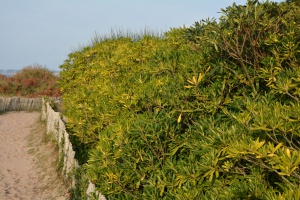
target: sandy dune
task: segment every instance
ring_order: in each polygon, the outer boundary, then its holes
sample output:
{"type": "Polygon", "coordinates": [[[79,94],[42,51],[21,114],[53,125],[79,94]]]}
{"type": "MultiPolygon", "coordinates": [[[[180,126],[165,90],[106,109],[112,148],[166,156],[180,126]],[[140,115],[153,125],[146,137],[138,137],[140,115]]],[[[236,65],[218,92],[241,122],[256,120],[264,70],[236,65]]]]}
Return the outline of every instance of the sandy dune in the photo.
{"type": "Polygon", "coordinates": [[[66,199],[68,195],[67,192],[63,191],[65,187],[62,181],[58,182],[57,174],[55,170],[54,161],[52,157],[57,157],[57,155],[50,155],[55,153],[47,143],[43,142],[44,134],[42,125],[38,122],[40,114],[37,112],[25,112],[11,112],[3,114],[0,114],[0,200],[7,200],[11,199],[15,200],[28,200],[59,199],[66,199]],[[43,161],[42,158],[46,158],[43,161]]]}

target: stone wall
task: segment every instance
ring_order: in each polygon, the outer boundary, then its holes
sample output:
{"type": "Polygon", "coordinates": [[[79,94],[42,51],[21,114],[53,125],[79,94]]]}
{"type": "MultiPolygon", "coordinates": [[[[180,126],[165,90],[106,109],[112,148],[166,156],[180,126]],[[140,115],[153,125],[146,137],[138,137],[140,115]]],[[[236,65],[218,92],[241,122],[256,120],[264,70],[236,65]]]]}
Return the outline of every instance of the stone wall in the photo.
{"type": "MultiPolygon", "coordinates": [[[[58,143],[60,160],[63,162],[63,174],[67,179],[71,176],[73,187],[75,184],[75,179],[74,172],[78,166],[78,162],[75,158],[75,153],[73,150],[72,145],[69,139],[69,135],[66,130],[65,124],[62,119],[60,113],[53,110],[49,103],[43,100],[42,107],[42,119],[46,120],[47,126],[47,134],[53,134],[55,138],[58,143]]],[[[102,195],[95,189],[95,185],[89,181],[89,185],[87,189],[86,193],[89,198],[87,199],[94,199],[103,200],[107,199],[102,195]]]]}
{"type": "Polygon", "coordinates": [[[11,98],[5,97],[0,97],[0,112],[13,111],[26,111],[41,110],[42,100],[42,98],[30,98],[12,97],[11,98]]]}

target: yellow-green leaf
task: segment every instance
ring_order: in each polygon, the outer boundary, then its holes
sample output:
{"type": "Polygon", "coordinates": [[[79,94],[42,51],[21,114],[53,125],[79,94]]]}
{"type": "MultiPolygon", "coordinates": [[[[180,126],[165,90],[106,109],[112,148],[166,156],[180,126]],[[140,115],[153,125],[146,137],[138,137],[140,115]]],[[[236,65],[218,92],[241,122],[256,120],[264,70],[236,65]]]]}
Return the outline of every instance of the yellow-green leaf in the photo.
{"type": "Polygon", "coordinates": [[[179,124],[181,122],[181,118],[182,114],[180,114],[177,121],[179,124]]]}

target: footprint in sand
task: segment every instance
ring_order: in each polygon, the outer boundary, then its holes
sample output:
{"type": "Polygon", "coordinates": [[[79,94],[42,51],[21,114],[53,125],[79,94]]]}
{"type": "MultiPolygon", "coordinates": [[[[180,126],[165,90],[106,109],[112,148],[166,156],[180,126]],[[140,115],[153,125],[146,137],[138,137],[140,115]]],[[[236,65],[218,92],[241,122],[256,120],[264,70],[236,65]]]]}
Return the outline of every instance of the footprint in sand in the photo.
{"type": "MultiPolygon", "coordinates": [[[[28,139],[32,133],[33,127],[37,125],[40,115],[38,112],[22,112],[9,112],[4,114],[0,114],[0,192],[0,200],[11,200],[20,199],[25,200],[30,199],[30,200],[53,199],[68,199],[68,189],[62,192],[58,192],[63,188],[59,188],[57,185],[51,186],[52,183],[46,182],[41,178],[42,174],[37,162],[35,155],[29,154],[28,139]],[[49,188],[41,188],[46,185],[49,188]]],[[[55,173],[55,168],[50,172],[51,176],[55,173]]],[[[42,145],[41,139],[38,144],[33,144],[36,146],[42,145]]]]}

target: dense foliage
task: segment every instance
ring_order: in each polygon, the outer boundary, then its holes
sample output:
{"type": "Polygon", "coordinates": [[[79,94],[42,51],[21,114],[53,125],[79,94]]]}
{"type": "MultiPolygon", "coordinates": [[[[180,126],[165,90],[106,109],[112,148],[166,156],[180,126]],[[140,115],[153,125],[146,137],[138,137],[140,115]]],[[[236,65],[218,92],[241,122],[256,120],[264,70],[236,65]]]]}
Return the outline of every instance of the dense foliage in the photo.
{"type": "Polygon", "coordinates": [[[300,6],[300,0],[286,0],[287,3],[295,3],[295,5],[300,6]]]}
{"type": "Polygon", "coordinates": [[[0,75],[0,95],[11,96],[36,97],[43,96],[47,96],[56,97],[60,96],[60,92],[58,84],[58,77],[56,76],[50,71],[46,68],[39,65],[31,65],[33,66],[28,66],[24,68],[19,72],[17,72],[13,77],[7,77],[3,75],[0,75]]]}
{"type": "Polygon", "coordinates": [[[162,37],[144,36],[137,40],[126,37],[103,40],[71,54],[62,66],[60,83],[63,95],[65,113],[68,118],[68,125],[73,134],[74,146],[78,149],[90,179],[96,184],[100,191],[111,199],[300,199],[300,193],[300,128],[300,60],[300,8],[296,4],[248,1],[246,6],[233,5],[223,10],[223,14],[219,21],[211,20],[202,21],[189,28],[172,29],[162,37]]]}

